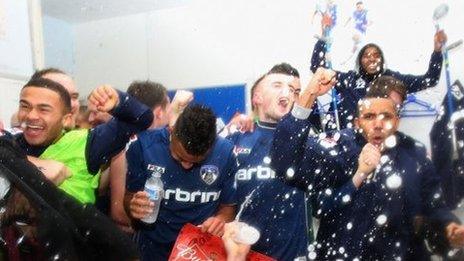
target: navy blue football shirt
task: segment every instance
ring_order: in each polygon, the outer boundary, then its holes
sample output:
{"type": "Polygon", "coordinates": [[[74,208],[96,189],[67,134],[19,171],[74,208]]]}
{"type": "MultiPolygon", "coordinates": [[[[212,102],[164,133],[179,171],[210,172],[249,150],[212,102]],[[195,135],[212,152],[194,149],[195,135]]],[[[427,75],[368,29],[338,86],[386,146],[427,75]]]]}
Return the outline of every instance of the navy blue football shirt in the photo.
{"type": "Polygon", "coordinates": [[[234,149],[239,165],[235,178],[237,193],[238,206],[244,203],[243,210],[239,219],[257,228],[261,234],[259,241],[251,247],[254,250],[270,256],[278,260],[293,260],[298,257],[306,255],[308,244],[308,227],[305,196],[303,191],[287,185],[275,178],[275,173],[270,167],[270,159],[269,154],[275,130],[277,124],[258,122],[253,132],[242,133],[238,132],[233,134],[228,137],[235,145],[234,149]],[[249,201],[245,203],[247,196],[249,201]]]}
{"type": "Polygon", "coordinates": [[[150,130],[140,133],[135,141],[130,144],[127,154],[128,170],[126,183],[127,191],[136,192],[144,189],[144,184],[154,171],[160,172],[165,192],[157,220],[153,226],[147,227],[138,231],[139,239],[150,242],[137,242],[143,247],[149,245],[151,246],[145,250],[151,252],[156,250],[156,256],[142,254],[142,258],[159,260],[167,258],[181,228],[187,223],[198,225],[203,223],[207,218],[214,216],[220,204],[231,205],[236,205],[236,193],[233,183],[237,165],[233,150],[233,145],[228,141],[218,137],[206,159],[189,170],[184,169],[170,154],[169,146],[170,142],[168,129],[160,129],[156,130],[150,130]]]}

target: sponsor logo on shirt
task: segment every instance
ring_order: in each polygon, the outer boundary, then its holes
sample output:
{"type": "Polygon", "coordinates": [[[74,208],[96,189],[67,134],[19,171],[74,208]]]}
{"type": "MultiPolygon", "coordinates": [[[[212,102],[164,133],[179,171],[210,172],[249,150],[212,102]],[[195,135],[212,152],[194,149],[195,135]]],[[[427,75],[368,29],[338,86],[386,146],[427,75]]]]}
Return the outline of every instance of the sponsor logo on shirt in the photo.
{"type": "Polygon", "coordinates": [[[172,198],[173,196],[175,201],[182,202],[186,202],[205,203],[213,201],[217,201],[219,198],[221,191],[214,191],[208,192],[200,191],[188,192],[190,191],[185,191],[179,188],[175,188],[177,189],[168,189],[165,191],[164,198],[168,200],[172,198]]]}
{"type": "Polygon", "coordinates": [[[200,175],[203,181],[208,185],[210,185],[214,183],[219,175],[219,170],[217,166],[211,165],[205,165],[201,167],[200,171],[200,175]]]}
{"type": "Polygon", "coordinates": [[[251,148],[247,148],[239,147],[235,146],[233,151],[236,156],[240,154],[244,154],[247,155],[251,153],[251,148]]]}
{"type": "Polygon", "coordinates": [[[259,165],[253,168],[244,169],[246,168],[240,169],[238,170],[236,174],[236,180],[246,181],[248,180],[252,180],[253,178],[254,177],[259,180],[274,179],[275,177],[275,172],[269,167],[259,165]]]}

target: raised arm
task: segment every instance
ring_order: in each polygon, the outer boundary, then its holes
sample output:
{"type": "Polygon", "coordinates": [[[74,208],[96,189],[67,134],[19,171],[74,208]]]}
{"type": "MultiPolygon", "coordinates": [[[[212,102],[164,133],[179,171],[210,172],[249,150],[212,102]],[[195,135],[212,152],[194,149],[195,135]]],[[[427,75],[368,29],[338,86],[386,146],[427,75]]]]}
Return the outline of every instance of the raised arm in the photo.
{"type": "Polygon", "coordinates": [[[89,98],[89,102],[96,104],[98,110],[108,112],[112,114],[114,118],[107,123],[99,125],[91,130],[87,141],[86,154],[88,165],[88,170],[92,173],[97,173],[101,166],[123,149],[131,136],[136,133],[146,129],[150,126],[153,120],[153,115],[152,110],[125,93],[117,90],[107,85],[99,87],[93,91],[89,98]]]}
{"type": "Polygon", "coordinates": [[[290,185],[298,187],[307,191],[307,186],[310,182],[312,178],[310,164],[306,163],[311,161],[312,155],[305,154],[309,149],[306,142],[311,125],[307,119],[311,113],[311,109],[317,97],[326,93],[335,83],[335,71],[319,68],[316,72],[305,90],[301,93],[290,114],[287,114],[279,123],[274,135],[274,139],[270,154],[272,167],[276,172],[277,176],[290,185]],[[306,164],[304,169],[302,164],[306,164]]]}
{"type": "Polygon", "coordinates": [[[430,87],[436,86],[439,82],[442,66],[443,61],[442,48],[447,38],[446,34],[442,31],[438,31],[434,37],[434,50],[431,56],[429,63],[428,68],[424,75],[420,75],[402,74],[398,72],[392,72],[392,76],[402,81],[406,85],[408,93],[412,93],[417,92],[430,87]]]}
{"type": "Polygon", "coordinates": [[[175,95],[171,103],[171,114],[169,118],[169,126],[172,127],[174,126],[177,120],[177,119],[183,111],[194,98],[194,94],[190,91],[183,90],[180,90],[176,91],[175,95]]]}
{"type": "Polygon", "coordinates": [[[317,69],[317,68],[322,67],[327,68],[325,57],[326,55],[326,42],[320,39],[316,42],[313,51],[311,58],[311,61],[310,68],[313,73],[315,73],[317,69]]]}

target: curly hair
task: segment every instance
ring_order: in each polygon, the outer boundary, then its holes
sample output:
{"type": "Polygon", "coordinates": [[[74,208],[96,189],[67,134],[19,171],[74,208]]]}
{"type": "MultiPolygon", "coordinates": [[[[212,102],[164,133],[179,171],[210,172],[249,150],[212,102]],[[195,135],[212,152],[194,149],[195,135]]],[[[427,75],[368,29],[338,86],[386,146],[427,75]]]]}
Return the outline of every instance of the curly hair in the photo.
{"type": "Polygon", "coordinates": [[[183,146],[188,154],[196,156],[204,155],[212,146],[216,138],[216,116],[210,108],[206,106],[197,104],[197,105],[188,106],[178,118],[174,127],[173,133],[183,146]]]}

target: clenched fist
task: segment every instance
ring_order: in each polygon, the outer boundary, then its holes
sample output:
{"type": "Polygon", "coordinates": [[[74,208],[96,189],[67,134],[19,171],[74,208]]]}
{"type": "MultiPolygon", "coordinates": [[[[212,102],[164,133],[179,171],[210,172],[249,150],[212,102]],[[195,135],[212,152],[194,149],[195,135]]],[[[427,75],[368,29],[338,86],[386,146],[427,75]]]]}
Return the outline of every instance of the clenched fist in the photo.
{"type": "Polygon", "coordinates": [[[336,73],[332,70],[319,67],[315,73],[305,89],[300,95],[297,102],[301,107],[311,108],[313,104],[317,97],[322,95],[326,93],[335,85],[336,81],[336,73]]]}
{"type": "Polygon", "coordinates": [[[380,149],[372,144],[367,143],[363,148],[359,156],[358,161],[358,168],[355,174],[352,179],[355,186],[359,188],[362,183],[372,171],[374,171],[380,162],[381,153],[380,149]]]}
{"type": "Polygon", "coordinates": [[[116,107],[119,103],[119,96],[117,92],[114,88],[109,85],[102,85],[93,90],[89,96],[88,100],[90,104],[91,103],[94,104],[98,111],[103,112],[109,112],[116,107]]]}

